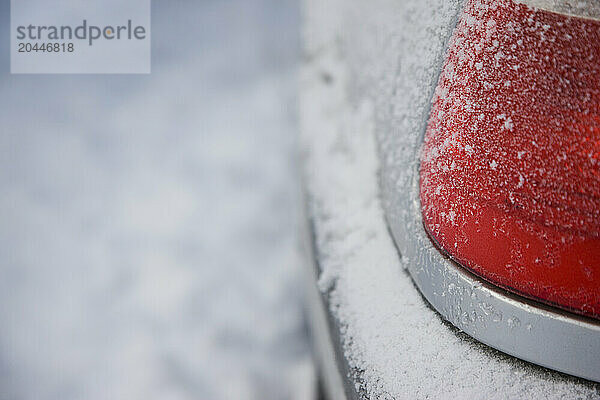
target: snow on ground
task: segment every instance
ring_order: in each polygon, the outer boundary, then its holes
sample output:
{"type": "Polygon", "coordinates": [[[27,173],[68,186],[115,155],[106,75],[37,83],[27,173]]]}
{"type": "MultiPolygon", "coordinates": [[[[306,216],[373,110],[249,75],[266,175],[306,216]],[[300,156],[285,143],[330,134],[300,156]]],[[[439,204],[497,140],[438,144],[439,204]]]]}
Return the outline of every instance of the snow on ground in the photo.
{"type": "MultiPolygon", "coordinates": [[[[294,157],[295,105],[298,11],[294,1],[228,0],[155,2],[153,12],[153,73],[149,76],[10,76],[3,58],[0,82],[0,187],[0,399],[311,399],[314,379],[303,322],[295,236],[297,197],[294,157]]],[[[2,33],[8,35],[8,4],[2,4],[2,33]]],[[[6,58],[6,43],[2,43],[1,54],[6,58]]]]}

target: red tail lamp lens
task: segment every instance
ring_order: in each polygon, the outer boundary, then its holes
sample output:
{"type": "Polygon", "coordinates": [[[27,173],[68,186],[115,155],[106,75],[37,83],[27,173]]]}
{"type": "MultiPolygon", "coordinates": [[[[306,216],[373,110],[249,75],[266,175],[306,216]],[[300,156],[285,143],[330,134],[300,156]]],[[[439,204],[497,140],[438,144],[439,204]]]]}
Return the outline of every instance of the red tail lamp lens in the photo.
{"type": "Polygon", "coordinates": [[[489,281],[516,293],[585,315],[600,319],[600,21],[567,16],[529,8],[509,0],[469,0],[454,34],[434,98],[421,161],[420,185],[423,217],[426,229],[441,248],[462,265],[489,281]]]}

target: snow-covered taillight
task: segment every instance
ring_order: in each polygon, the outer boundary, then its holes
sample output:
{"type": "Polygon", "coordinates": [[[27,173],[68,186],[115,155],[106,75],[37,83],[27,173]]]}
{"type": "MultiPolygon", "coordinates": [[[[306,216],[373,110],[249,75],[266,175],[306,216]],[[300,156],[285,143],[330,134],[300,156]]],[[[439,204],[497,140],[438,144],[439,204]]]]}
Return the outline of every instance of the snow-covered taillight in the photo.
{"type": "Polygon", "coordinates": [[[421,159],[420,184],[423,219],[428,232],[441,249],[469,270],[495,284],[522,295],[594,318],[600,318],[600,21],[536,10],[509,0],[469,0],[449,46],[448,55],[435,93],[421,159]]]}

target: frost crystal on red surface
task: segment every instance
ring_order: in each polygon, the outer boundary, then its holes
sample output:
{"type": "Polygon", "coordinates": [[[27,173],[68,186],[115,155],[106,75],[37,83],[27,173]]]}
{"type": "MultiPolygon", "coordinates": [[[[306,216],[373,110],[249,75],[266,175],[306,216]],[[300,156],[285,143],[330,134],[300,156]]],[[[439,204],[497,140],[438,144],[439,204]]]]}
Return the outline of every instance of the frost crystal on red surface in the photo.
{"type": "Polygon", "coordinates": [[[600,21],[572,17],[535,9],[509,1],[469,0],[450,44],[448,56],[435,93],[421,161],[421,197],[424,222],[433,239],[452,257],[477,274],[494,283],[526,296],[596,318],[600,318],[600,21]]]}

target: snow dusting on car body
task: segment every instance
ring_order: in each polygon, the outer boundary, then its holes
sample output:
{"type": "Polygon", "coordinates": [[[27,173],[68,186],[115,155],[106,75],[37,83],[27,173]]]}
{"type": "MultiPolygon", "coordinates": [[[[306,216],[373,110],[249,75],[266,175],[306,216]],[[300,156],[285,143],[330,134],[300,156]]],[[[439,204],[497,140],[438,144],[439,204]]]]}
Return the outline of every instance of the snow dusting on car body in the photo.
{"type": "MultiPolygon", "coordinates": [[[[542,364],[567,362],[558,369],[572,368],[564,354],[577,354],[580,369],[568,371],[586,377],[599,358],[600,338],[598,325],[583,318],[571,318],[544,307],[521,300],[471,275],[440,253],[426,234],[421,216],[418,156],[431,110],[431,103],[445,59],[447,46],[464,9],[462,1],[394,1],[390,0],[321,2],[308,0],[306,4],[306,60],[301,117],[306,179],[320,273],[319,284],[330,311],[338,323],[344,355],[356,392],[348,397],[369,398],[586,398],[600,396],[598,385],[531,365],[490,349],[451,329],[426,305],[412,281],[442,316],[464,332],[509,354],[542,364]],[[545,343],[539,339],[548,331],[556,333],[556,340],[545,343]],[[587,352],[579,345],[587,340],[587,352]]],[[[515,122],[506,115],[501,124],[509,131],[515,122]]],[[[498,160],[489,159],[488,168],[503,168],[498,160]]]]}

